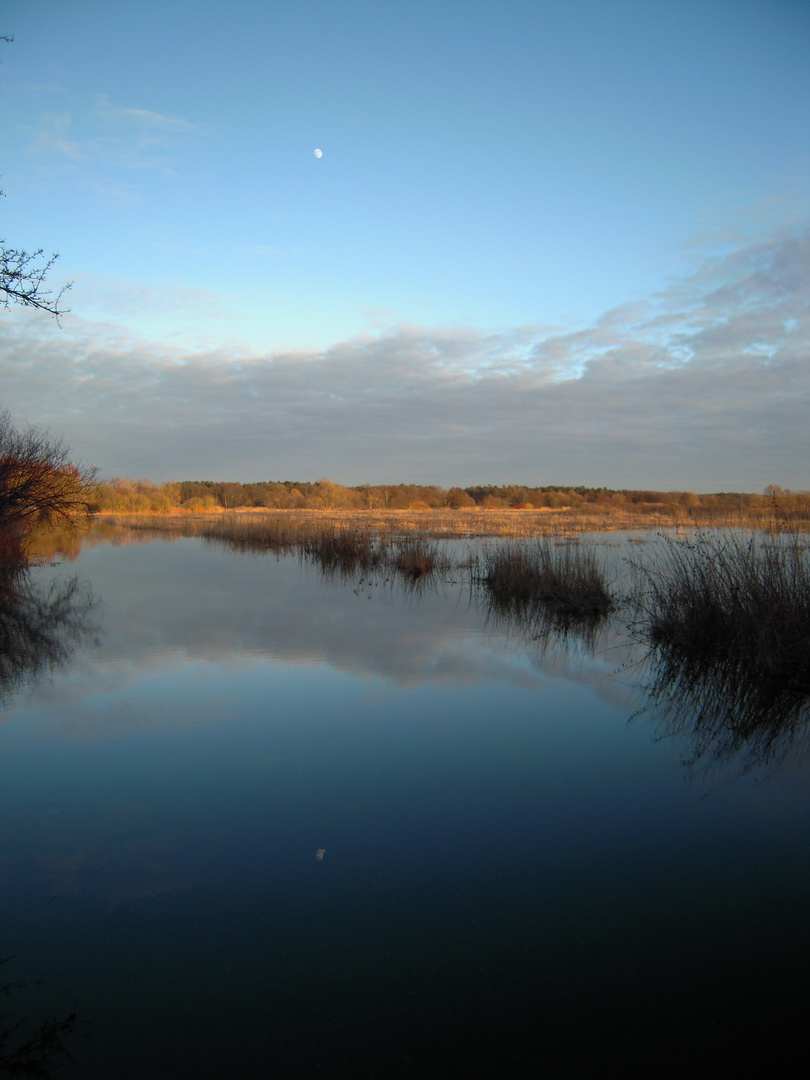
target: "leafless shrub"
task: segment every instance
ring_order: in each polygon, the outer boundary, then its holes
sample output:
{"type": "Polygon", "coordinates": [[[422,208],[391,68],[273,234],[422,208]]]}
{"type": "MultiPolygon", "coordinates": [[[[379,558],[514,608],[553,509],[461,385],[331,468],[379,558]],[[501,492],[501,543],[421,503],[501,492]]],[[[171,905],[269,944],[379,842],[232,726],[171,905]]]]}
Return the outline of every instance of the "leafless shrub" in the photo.
{"type": "Polygon", "coordinates": [[[71,463],[67,447],[59,440],[53,439],[39,428],[29,426],[19,431],[12,426],[8,411],[0,414],[0,531],[27,529],[38,523],[71,522],[76,516],[89,513],[95,469],[71,463]]]}

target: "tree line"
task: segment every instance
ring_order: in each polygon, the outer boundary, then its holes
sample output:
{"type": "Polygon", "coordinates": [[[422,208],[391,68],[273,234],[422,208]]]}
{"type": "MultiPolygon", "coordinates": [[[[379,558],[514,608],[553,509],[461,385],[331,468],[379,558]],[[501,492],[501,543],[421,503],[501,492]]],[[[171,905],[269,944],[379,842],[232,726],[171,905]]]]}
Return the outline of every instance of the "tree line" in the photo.
{"type": "Polygon", "coordinates": [[[198,512],[245,509],[324,510],[538,509],[557,510],[593,507],[611,510],[654,508],[740,512],[763,510],[777,498],[783,505],[810,507],[810,494],[770,485],[761,493],[728,493],[698,494],[694,492],[616,489],[557,485],[532,486],[515,484],[443,488],[435,485],[400,484],[344,486],[326,478],[315,481],[263,481],[250,483],[205,480],[158,483],[121,477],[97,485],[91,500],[91,511],[129,514],[177,511],[198,512]]]}

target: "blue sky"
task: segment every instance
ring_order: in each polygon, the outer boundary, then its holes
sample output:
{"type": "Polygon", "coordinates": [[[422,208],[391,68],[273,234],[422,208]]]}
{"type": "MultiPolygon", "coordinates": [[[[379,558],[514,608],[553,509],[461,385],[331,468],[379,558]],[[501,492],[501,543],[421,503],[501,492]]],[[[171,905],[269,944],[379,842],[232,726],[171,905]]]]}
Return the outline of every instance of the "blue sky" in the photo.
{"type": "Polygon", "coordinates": [[[63,325],[16,308],[0,312],[0,403],[19,421],[46,425],[108,476],[335,479],[340,482],[561,483],[710,490],[756,490],[771,482],[808,489],[809,411],[810,4],[798,2],[544,2],[171,2],[5,0],[0,32],[14,35],[0,66],[0,234],[11,245],[60,252],[53,282],[74,281],[63,325]]]}

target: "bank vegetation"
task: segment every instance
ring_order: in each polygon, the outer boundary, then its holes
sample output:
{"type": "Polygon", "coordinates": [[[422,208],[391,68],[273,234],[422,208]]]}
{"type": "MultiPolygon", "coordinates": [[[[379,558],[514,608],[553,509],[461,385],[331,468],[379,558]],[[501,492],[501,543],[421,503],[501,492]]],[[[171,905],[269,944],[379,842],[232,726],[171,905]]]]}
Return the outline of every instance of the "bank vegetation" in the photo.
{"type": "Polygon", "coordinates": [[[348,527],[354,523],[385,530],[422,531],[429,535],[496,535],[513,536],[658,527],[673,525],[718,527],[743,525],[757,528],[810,529],[810,492],[797,492],[771,485],[762,493],[697,493],[556,486],[531,487],[514,485],[449,488],[408,484],[346,487],[324,479],[312,483],[298,481],[248,483],[209,481],[183,481],[157,485],[147,480],[117,479],[97,485],[91,505],[96,514],[228,516],[256,513],[265,519],[286,517],[303,524],[315,512],[325,522],[348,527]]]}
{"type": "Polygon", "coordinates": [[[95,469],[72,462],[67,446],[37,427],[29,426],[19,429],[13,426],[8,412],[0,412],[0,563],[6,565],[15,564],[25,559],[29,541],[35,530],[44,526],[70,528],[89,513],[94,504],[95,469]]]}

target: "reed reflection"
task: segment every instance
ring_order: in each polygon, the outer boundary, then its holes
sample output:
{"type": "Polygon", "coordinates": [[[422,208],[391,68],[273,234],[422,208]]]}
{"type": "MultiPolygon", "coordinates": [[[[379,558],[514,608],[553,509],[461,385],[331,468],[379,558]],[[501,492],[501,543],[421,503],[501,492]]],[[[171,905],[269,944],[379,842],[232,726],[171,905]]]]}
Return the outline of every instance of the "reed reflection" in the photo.
{"type": "MultiPolygon", "coordinates": [[[[338,525],[313,517],[304,521],[284,518],[224,518],[133,522],[86,542],[124,543],[190,537],[233,553],[293,558],[326,582],[347,588],[363,598],[383,591],[406,596],[438,595],[452,585],[468,588],[471,606],[482,611],[490,627],[525,639],[542,658],[549,652],[610,656],[614,672],[632,671],[648,697],[640,713],[655,713],[667,731],[691,739],[690,766],[702,761],[774,762],[804,737],[808,719],[810,616],[810,566],[806,549],[793,537],[757,537],[714,533],[649,542],[641,563],[630,560],[635,576],[632,595],[625,599],[618,560],[607,563],[596,542],[543,537],[532,540],[453,543],[413,533],[382,532],[351,521],[338,525]]],[[[0,685],[8,687],[47,665],[58,664],[89,631],[90,594],[73,579],[38,595],[25,575],[6,575],[0,619],[0,685]]],[[[380,660],[380,626],[368,620],[367,633],[340,634],[320,645],[326,655],[343,657],[346,638],[353,640],[352,666],[372,664],[385,671],[395,650],[386,637],[386,662],[380,660]]],[[[311,621],[302,620],[297,648],[306,656],[314,651],[311,621]]],[[[343,625],[344,615],[317,624],[343,625]]],[[[440,620],[438,609],[430,631],[435,632],[440,620]]],[[[289,647],[290,623],[286,621],[285,642],[289,647]]],[[[434,647],[422,636],[425,650],[434,647]]]]}
{"type": "Polygon", "coordinates": [[[635,634],[648,644],[646,690],[667,731],[684,736],[693,744],[687,765],[738,761],[743,771],[783,760],[791,750],[806,751],[810,716],[810,555],[798,536],[749,537],[727,534],[698,534],[695,538],[663,540],[652,563],[636,565],[635,634]]]}
{"type": "Polygon", "coordinates": [[[722,661],[700,659],[666,647],[656,647],[650,651],[645,662],[647,677],[643,683],[649,702],[635,715],[644,715],[653,711],[664,735],[684,737],[691,745],[691,751],[683,762],[690,770],[736,763],[743,774],[757,767],[777,765],[793,752],[804,758],[810,746],[808,723],[810,719],[810,698],[807,694],[762,678],[761,673],[741,661],[729,658],[722,661]]]}
{"type": "Polygon", "coordinates": [[[521,605],[484,593],[482,606],[489,626],[507,634],[517,634],[525,640],[532,643],[541,657],[553,649],[583,651],[591,657],[595,654],[602,632],[609,620],[609,616],[597,614],[575,616],[558,612],[543,604],[521,605]]]}
{"type": "Polygon", "coordinates": [[[508,630],[516,630],[524,637],[537,643],[542,654],[552,645],[570,646],[574,644],[592,654],[599,634],[616,609],[617,603],[604,567],[591,547],[560,541],[554,542],[544,537],[530,544],[505,543],[486,550],[473,566],[472,583],[482,601],[489,622],[508,630]]]}
{"type": "Polygon", "coordinates": [[[214,544],[234,553],[283,556],[296,555],[303,564],[314,567],[327,578],[338,579],[348,584],[390,583],[397,579],[409,592],[435,588],[453,568],[453,562],[439,542],[421,535],[412,534],[396,535],[353,525],[337,526],[314,521],[304,523],[287,519],[253,520],[227,519],[219,522],[187,522],[180,526],[170,522],[163,526],[148,526],[147,531],[165,530],[165,535],[200,536],[204,542],[214,544]]]}

